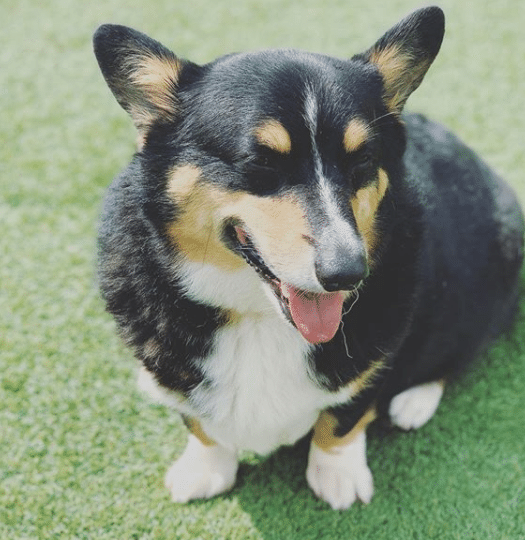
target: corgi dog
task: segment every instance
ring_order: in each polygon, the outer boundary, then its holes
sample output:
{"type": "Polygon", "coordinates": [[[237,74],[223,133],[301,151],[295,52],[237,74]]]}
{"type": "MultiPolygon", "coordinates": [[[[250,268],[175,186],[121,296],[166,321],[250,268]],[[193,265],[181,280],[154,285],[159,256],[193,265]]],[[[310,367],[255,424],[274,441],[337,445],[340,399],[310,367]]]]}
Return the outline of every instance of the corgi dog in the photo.
{"type": "Polygon", "coordinates": [[[121,25],[102,25],[94,35],[94,50],[104,78],[120,105],[130,114],[139,135],[139,147],[130,164],[115,178],[106,196],[99,233],[99,278],[103,298],[123,337],[141,363],[140,386],[181,413],[190,433],[186,449],[167,473],[166,482],[174,502],[214,496],[234,486],[240,450],[266,454],[312,433],[305,478],[315,494],[335,509],[347,509],[358,499],[367,504],[373,495],[373,478],[366,461],[366,427],[379,416],[406,430],[418,428],[432,417],[442,396],[445,380],[474,358],[510,324],[516,306],[523,249],[523,216],[512,189],[451,132],[422,116],[402,112],[408,97],[420,84],[440,48],[444,33],[444,14],[435,6],[413,12],[383,35],[371,48],[346,60],[289,49],[230,54],[203,66],[182,59],[148,36],[121,25]]]}

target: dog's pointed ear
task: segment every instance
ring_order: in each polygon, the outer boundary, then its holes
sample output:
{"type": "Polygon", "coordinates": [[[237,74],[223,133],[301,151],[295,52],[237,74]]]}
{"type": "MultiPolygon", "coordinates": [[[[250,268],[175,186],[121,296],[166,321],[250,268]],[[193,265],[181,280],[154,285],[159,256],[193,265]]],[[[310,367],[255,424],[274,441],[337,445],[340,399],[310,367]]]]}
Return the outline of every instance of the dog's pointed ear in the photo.
{"type": "Polygon", "coordinates": [[[177,96],[179,77],[186,62],[179,59],[161,44],[136,30],[124,26],[107,24],[99,27],[93,36],[94,52],[106,82],[120,104],[131,116],[136,127],[141,135],[145,136],[153,124],[159,121],[169,122],[177,118],[178,110],[178,100],[177,96]]]}
{"type": "Polygon", "coordinates": [[[429,7],[415,11],[392,28],[368,50],[353,59],[366,61],[376,65],[384,81],[386,104],[390,111],[400,113],[410,95],[421,83],[428,69],[438,53],[444,36],[445,21],[443,11],[437,7],[429,7]]]}

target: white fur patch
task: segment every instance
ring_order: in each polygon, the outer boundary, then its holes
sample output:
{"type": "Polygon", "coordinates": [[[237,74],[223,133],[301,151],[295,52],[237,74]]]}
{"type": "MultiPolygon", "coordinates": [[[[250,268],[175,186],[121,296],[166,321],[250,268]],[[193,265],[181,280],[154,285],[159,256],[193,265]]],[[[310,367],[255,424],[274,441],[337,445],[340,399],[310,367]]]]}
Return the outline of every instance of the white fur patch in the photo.
{"type": "Polygon", "coordinates": [[[304,108],[306,124],[310,132],[310,136],[319,196],[320,200],[324,207],[327,218],[327,222],[326,226],[331,228],[337,236],[344,240],[346,244],[353,244],[356,252],[359,252],[362,248],[362,241],[356,230],[341,214],[341,208],[334,195],[333,187],[324,175],[322,159],[317,145],[318,113],[319,115],[316,91],[312,89],[308,89],[306,95],[304,108]]]}
{"type": "Polygon", "coordinates": [[[316,495],[327,503],[335,510],[343,510],[348,508],[358,499],[365,503],[369,503],[373,494],[373,480],[371,472],[367,465],[366,454],[366,436],[363,431],[350,444],[334,448],[329,451],[324,451],[312,442],[310,449],[306,476],[309,485],[316,495]]]}
{"type": "Polygon", "coordinates": [[[297,331],[280,318],[274,316],[264,318],[246,317],[233,326],[225,328],[217,333],[213,354],[202,362],[202,366],[210,382],[197,388],[190,396],[190,401],[196,412],[205,433],[225,447],[237,450],[251,450],[261,454],[269,453],[281,445],[293,444],[311,429],[321,411],[329,406],[348,401],[352,391],[351,386],[336,393],[331,393],[320,387],[310,375],[308,357],[311,347],[297,331]]]}
{"type": "Polygon", "coordinates": [[[283,318],[278,315],[279,308],[273,305],[260,278],[249,268],[240,272],[225,272],[210,266],[190,263],[181,274],[190,297],[212,305],[225,305],[241,315],[239,321],[216,332],[211,354],[199,362],[208,379],[192,391],[187,400],[179,399],[177,395],[159,387],[151,375],[141,372],[141,386],[157,399],[198,420],[207,436],[232,451],[251,450],[261,454],[267,454],[282,445],[293,444],[312,428],[320,412],[329,407],[349,401],[355,391],[354,385],[349,385],[336,392],[330,392],[322,388],[310,372],[309,357],[312,346],[283,318]]]}
{"type": "Polygon", "coordinates": [[[324,206],[326,214],[328,217],[328,224],[339,237],[345,240],[346,243],[354,245],[357,252],[362,248],[362,242],[358,234],[355,229],[341,214],[340,206],[334,196],[333,188],[323,175],[318,180],[318,188],[321,200],[324,206]]]}
{"type": "Polygon", "coordinates": [[[439,381],[435,381],[413,387],[399,394],[392,399],[389,409],[389,414],[393,423],[400,428],[405,430],[416,429],[424,425],[434,415],[442,397],[444,389],[443,383],[439,381]]]}
{"type": "Polygon", "coordinates": [[[236,454],[217,445],[213,446],[206,446],[190,433],[186,448],[181,456],[168,471],[165,480],[166,487],[170,490],[174,502],[185,503],[192,499],[203,498],[209,498],[228,490],[234,485],[238,466],[237,456],[236,454]]]}
{"type": "Polygon", "coordinates": [[[318,104],[317,93],[313,87],[306,87],[304,103],[304,118],[310,133],[310,137],[312,142],[314,155],[317,156],[318,152],[316,143],[316,139],[318,127],[319,108],[318,104]]]}
{"type": "Polygon", "coordinates": [[[183,261],[178,266],[176,270],[188,295],[192,299],[214,307],[233,310],[240,314],[275,315],[276,311],[260,278],[252,267],[247,265],[243,269],[235,271],[222,270],[213,265],[188,261],[183,261]]]}

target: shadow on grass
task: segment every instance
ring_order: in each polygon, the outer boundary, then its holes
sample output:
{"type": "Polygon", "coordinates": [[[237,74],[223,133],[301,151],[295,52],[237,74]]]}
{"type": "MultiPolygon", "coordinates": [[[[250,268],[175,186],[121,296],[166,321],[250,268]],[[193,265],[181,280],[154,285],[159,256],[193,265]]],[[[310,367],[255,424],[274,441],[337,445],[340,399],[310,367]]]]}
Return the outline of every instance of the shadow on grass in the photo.
{"type": "Polygon", "coordinates": [[[516,429],[525,419],[525,414],[518,404],[524,394],[525,360],[522,337],[525,332],[525,304],[523,298],[513,327],[450,384],[436,416],[429,424],[414,432],[404,433],[392,428],[385,421],[375,422],[368,431],[368,458],[375,484],[375,494],[369,506],[357,502],[347,511],[333,511],[310,491],[305,478],[309,441],[307,437],[294,446],[281,449],[267,458],[255,458],[242,463],[235,489],[228,497],[236,499],[264,540],[300,540],[352,538],[380,540],[486,538],[525,538],[525,523],[522,518],[525,502],[521,495],[525,490],[522,469],[524,443],[522,432],[516,429]]]}
{"type": "MultiPolygon", "coordinates": [[[[249,463],[243,462],[240,468],[236,488],[229,496],[237,499],[242,509],[250,515],[253,524],[265,540],[299,540],[326,538],[351,538],[366,524],[369,513],[373,524],[368,533],[373,533],[378,525],[376,510],[357,501],[348,511],[334,511],[324,502],[316,498],[308,486],[305,476],[309,445],[309,436],[290,447],[282,448],[267,458],[258,458],[249,463]],[[361,525],[357,526],[356,519],[361,525]]],[[[397,432],[380,423],[369,428],[375,458],[371,459],[371,466],[377,466],[383,455],[382,447],[386,440],[397,437],[397,432]]]]}

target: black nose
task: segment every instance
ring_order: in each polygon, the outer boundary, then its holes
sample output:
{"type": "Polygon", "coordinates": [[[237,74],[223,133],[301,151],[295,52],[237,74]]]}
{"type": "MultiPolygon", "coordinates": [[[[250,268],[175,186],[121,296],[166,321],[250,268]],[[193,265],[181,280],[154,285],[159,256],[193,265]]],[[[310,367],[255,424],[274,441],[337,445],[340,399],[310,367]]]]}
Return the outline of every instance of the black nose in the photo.
{"type": "Polygon", "coordinates": [[[331,257],[319,258],[316,263],[316,272],[317,278],[325,290],[329,292],[333,292],[341,290],[351,290],[369,275],[369,269],[365,253],[364,252],[348,254],[344,252],[335,254],[331,257]]]}

